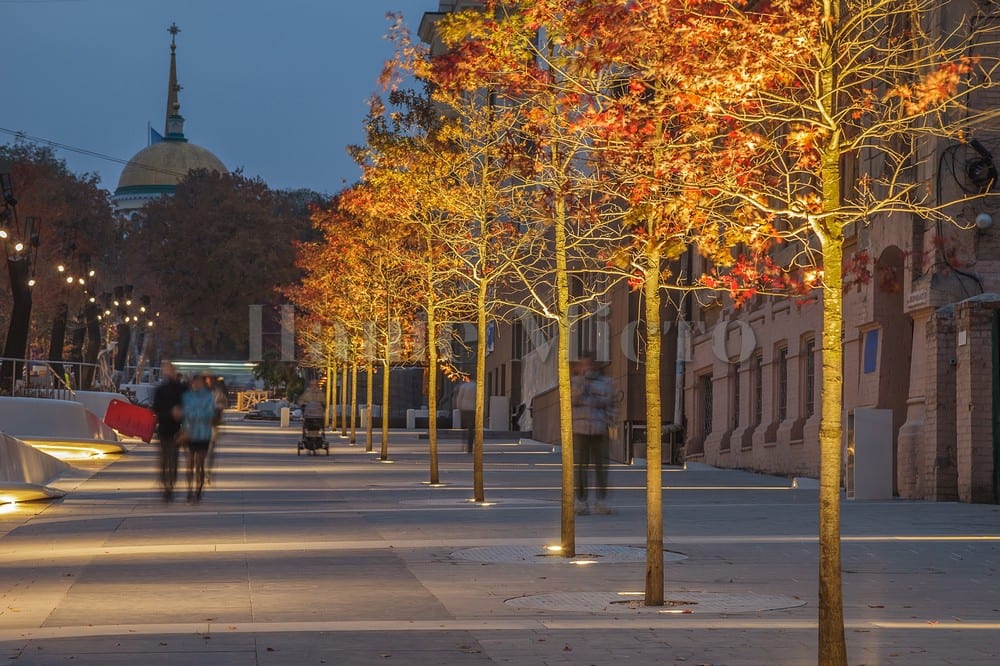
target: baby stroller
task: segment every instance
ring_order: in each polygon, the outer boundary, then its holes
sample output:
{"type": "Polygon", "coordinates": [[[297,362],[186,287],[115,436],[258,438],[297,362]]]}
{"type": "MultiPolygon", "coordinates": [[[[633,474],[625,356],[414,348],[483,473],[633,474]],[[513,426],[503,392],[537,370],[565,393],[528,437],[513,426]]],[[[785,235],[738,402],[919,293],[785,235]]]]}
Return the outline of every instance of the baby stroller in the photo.
{"type": "Polygon", "coordinates": [[[304,450],[316,456],[319,449],[324,449],[329,457],[329,446],[325,439],[324,418],[321,404],[319,410],[311,409],[314,404],[308,404],[303,412],[303,426],[302,437],[298,444],[297,456],[304,450]]]}

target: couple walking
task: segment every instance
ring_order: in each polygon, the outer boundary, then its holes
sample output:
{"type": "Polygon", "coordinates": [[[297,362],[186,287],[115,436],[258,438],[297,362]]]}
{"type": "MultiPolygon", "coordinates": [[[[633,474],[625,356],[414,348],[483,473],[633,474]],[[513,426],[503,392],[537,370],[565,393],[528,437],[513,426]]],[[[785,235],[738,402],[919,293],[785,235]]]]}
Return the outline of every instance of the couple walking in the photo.
{"type": "Polygon", "coordinates": [[[164,502],[171,502],[177,478],[180,447],[185,445],[188,450],[187,486],[189,502],[200,502],[206,479],[206,462],[211,448],[221,412],[217,397],[211,388],[207,376],[194,374],[187,385],[182,382],[171,362],[165,360],[161,367],[162,380],[154,392],[153,409],[157,416],[157,432],[160,444],[160,478],[164,502]]]}

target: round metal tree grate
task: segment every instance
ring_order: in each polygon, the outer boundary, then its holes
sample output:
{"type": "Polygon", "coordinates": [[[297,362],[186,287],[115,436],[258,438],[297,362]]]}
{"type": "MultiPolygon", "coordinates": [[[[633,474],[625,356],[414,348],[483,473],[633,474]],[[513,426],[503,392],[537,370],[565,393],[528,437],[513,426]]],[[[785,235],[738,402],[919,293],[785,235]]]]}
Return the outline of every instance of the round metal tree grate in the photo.
{"type": "Polygon", "coordinates": [[[571,592],[524,596],[505,600],[506,605],[533,610],[657,614],[665,615],[682,614],[733,614],[759,612],[792,608],[803,606],[807,602],[794,597],[748,593],[737,593],[667,590],[663,606],[645,606],[642,592],[571,592]]]}
{"type": "MultiPolygon", "coordinates": [[[[449,556],[455,559],[494,563],[521,563],[526,562],[543,563],[586,564],[606,562],[613,563],[640,563],[645,561],[646,553],[645,548],[639,547],[615,545],[579,545],[576,550],[576,556],[572,558],[562,557],[557,550],[553,551],[544,546],[490,546],[470,548],[452,552],[449,556]]],[[[687,558],[684,554],[664,550],[664,562],[672,562],[687,558]]]]}

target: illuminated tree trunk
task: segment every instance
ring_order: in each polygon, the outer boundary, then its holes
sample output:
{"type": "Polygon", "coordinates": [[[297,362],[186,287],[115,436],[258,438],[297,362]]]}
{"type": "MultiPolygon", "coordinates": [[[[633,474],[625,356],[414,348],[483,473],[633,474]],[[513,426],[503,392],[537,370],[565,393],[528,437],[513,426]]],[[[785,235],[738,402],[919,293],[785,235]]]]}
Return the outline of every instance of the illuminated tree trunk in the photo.
{"type": "Polygon", "coordinates": [[[556,305],[557,309],[557,367],[562,474],[561,513],[561,554],[565,557],[575,557],[574,470],[574,461],[571,376],[570,369],[570,344],[571,330],[569,314],[569,284],[567,258],[566,201],[560,196],[555,202],[554,240],[556,305]]]}
{"type": "Polygon", "coordinates": [[[644,277],[645,354],[646,426],[647,442],[646,456],[647,464],[646,501],[647,519],[645,599],[645,606],[662,606],[664,602],[663,561],[662,470],[662,428],[661,381],[660,370],[662,350],[660,332],[661,328],[660,311],[660,252],[655,246],[646,253],[647,264],[644,277]]]}
{"type": "Polygon", "coordinates": [[[342,363],[341,382],[341,435],[346,438],[348,434],[347,412],[349,401],[348,361],[346,360],[342,363]]]}
{"type": "Polygon", "coordinates": [[[382,430],[380,456],[380,460],[384,461],[388,460],[389,420],[390,378],[391,356],[391,327],[387,315],[386,329],[384,343],[383,365],[384,373],[382,385],[382,430]]]}
{"type": "Polygon", "coordinates": [[[374,388],[374,366],[372,357],[368,353],[366,362],[367,380],[366,390],[367,416],[365,425],[366,431],[366,452],[373,452],[373,410],[374,388]]]}
{"type": "Polygon", "coordinates": [[[326,370],[326,410],[325,423],[326,427],[333,429],[335,394],[335,386],[333,368],[329,363],[329,355],[326,370]]]}
{"type": "Polygon", "coordinates": [[[439,476],[437,424],[437,368],[438,364],[436,306],[432,294],[427,305],[427,322],[426,343],[428,355],[428,432],[430,467],[430,484],[436,484],[440,483],[439,476]]]}
{"type": "Polygon", "coordinates": [[[358,366],[356,361],[351,363],[351,402],[350,425],[350,435],[349,444],[356,444],[356,419],[358,404],[357,386],[358,382],[358,366]]]}
{"type": "Polygon", "coordinates": [[[485,501],[483,460],[483,438],[485,403],[485,367],[487,335],[487,318],[486,305],[488,286],[486,280],[481,280],[478,286],[477,303],[477,343],[475,387],[475,406],[474,427],[473,460],[474,501],[479,502],[485,501]]]}
{"type": "MultiPolygon", "coordinates": [[[[823,255],[823,320],[822,343],[821,418],[819,433],[820,461],[819,518],[819,594],[818,661],[821,666],[846,666],[847,662],[844,628],[840,530],[840,488],[843,393],[842,359],[843,299],[843,225],[841,219],[833,213],[841,207],[840,133],[835,129],[831,134],[822,157],[821,178],[823,208],[828,217],[816,225],[823,255]]],[[[837,72],[838,46],[836,31],[840,22],[840,4],[831,0],[824,0],[824,15],[827,19],[822,35],[821,101],[832,110],[839,101],[831,96],[838,88],[837,72]]]]}

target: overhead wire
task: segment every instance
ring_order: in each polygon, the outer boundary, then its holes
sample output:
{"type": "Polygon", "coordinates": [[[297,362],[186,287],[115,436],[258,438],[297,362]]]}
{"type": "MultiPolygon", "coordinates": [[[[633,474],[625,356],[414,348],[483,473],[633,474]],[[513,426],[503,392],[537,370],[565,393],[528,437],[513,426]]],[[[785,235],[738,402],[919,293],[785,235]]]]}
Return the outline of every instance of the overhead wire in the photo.
{"type": "Polygon", "coordinates": [[[44,145],[124,165],[129,165],[156,172],[177,177],[183,178],[186,174],[156,166],[114,157],[87,149],[81,148],[49,139],[29,135],[22,131],[0,127],[0,132],[14,136],[16,139],[44,145]]]}

